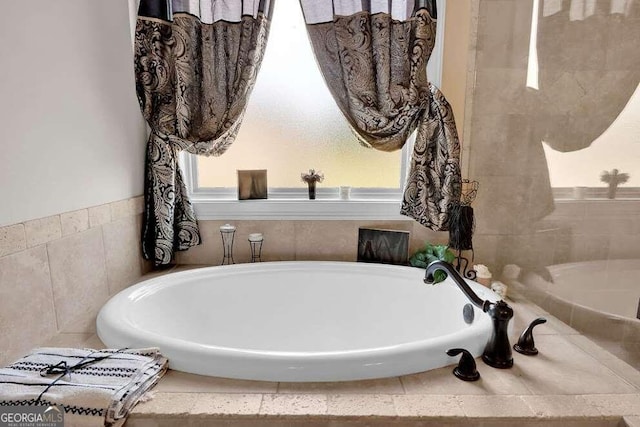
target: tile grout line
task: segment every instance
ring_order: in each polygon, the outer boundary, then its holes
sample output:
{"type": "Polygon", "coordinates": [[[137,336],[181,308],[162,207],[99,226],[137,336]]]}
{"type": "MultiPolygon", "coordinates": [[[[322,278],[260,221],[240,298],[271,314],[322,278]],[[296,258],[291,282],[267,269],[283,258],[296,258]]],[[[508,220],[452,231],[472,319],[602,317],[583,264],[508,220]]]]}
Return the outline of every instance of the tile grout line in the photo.
{"type": "Polygon", "coordinates": [[[110,287],[111,280],[111,276],[107,267],[107,252],[106,248],[104,235],[105,231],[104,228],[104,224],[99,226],[100,228],[100,234],[101,244],[103,251],[103,264],[105,272],[107,292],[107,296],[111,297],[111,285],[110,287]]]}
{"type": "Polygon", "coordinates": [[[59,334],[61,333],[60,326],[60,322],[58,318],[58,310],[57,306],[55,302],[56,300],[54,287],[53,282],[53,277],[51,269],[50,257],[49,252],[49,245],[48,243],[44,245],[45,247],[45,253],[47,265],[49,276],[49,280],[51,291],[52,300],[51,302],[53,306],[56,325],[56,333],[59,334]]]}

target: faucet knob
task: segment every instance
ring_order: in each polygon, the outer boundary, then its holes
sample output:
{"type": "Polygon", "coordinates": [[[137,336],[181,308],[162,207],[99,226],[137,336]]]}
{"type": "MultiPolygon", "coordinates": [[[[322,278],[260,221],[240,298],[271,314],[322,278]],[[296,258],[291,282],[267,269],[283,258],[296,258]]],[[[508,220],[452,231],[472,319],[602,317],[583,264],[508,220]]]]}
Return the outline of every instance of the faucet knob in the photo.
{"type": "Polygon", "coordinates": [[[459,363],[453,370],[453,374],[458,378],[465,381],[475,381],[479,379],[480,375],[476,368],[476,364],[474,359],[470,352],[465,349],[459,348],[455,348],[447,351],[447,355],[452,356],[457,356],[458,354],[462,354],[459,363]]]}
{"type": "Polygon", "coordinates": [[[526,328],[520,336],[518,341],[513,347],[516,351],[522,354],[527,355],[537,355],[538,351],[535,345],[533,335],[533,328],[536,326],[547,322],[546,318],[537,318],[526,328]]]}

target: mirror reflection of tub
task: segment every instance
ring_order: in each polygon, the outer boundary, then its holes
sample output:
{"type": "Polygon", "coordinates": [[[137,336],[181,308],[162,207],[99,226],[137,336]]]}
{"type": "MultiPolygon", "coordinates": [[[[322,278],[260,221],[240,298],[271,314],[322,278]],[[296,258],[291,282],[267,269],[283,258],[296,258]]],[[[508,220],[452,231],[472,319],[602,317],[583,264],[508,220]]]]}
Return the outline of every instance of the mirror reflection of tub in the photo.
{"type": "Polygon", "coordinates": [[[622,259],[579,262],[555,265],[546,267],[553,281],[546,280],[534,273],[526,272],[513,285],[527,297],[569,325],[593,339],[614,354],[640,370],[640,292],[640,259],[622,259]]]}

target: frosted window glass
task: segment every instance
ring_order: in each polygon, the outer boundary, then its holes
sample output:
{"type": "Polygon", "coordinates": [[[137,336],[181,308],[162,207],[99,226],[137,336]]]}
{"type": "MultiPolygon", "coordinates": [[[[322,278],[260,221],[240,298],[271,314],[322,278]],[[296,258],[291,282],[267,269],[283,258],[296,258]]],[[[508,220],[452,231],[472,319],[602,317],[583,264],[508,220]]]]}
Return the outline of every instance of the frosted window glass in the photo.
{"type": "Polygon", "coordinates": [[[326,178],[321,187],[335,187],[343,185],[355,187],[400,188],[401,151],[388,153],[362,147],[357,141],[326,87],[312,53],[298,0],[278,0],[275,5],[272,25],[263,63],[237,138],[227,152],[220,157],[198,157],[198,181],[200,187],[233,187],[237,186],[236,169],[268,169],[268,187],[289,188],[307,186],[300,181],[300,173],[311,168],[324,172],[326,178]]]}

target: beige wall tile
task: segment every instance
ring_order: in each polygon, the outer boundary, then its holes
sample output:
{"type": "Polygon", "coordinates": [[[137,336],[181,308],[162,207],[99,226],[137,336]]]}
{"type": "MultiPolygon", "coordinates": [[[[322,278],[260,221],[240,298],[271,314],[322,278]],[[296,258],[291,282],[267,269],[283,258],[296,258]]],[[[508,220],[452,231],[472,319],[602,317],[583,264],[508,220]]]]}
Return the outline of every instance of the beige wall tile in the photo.
{"type": "Polygon", "coordinates": [[[41,345],[45,347],[62,347],[85,348],[83,344],[96,335],[93,333],[58,333],[47,341],[38,343],[38,345],[41,345]]]}
{"type": "Polygon", "coordinates": [[[86,230],[89,228],[89,213],[87,209],[83,209],[75,211],[64,213],[60,215],[62,234],[62,236],[66,236],[72,234],[86,230]]]}
{"type": "Polygon", "coordinates": [[[95,330],[95,316],[108,297],[108,289],[102,233],[100,229],[92,229],[51,242],[47,245],[52,279],[54,300],[60,332],[90,332],[95,330]]]}
{"type": "Polygon", "coordinates": [[[296,260],[320,260],[343,261],[356,261],[357,257],[358,228],[359,224],[357,221],[295,221],[295,238],[296,260]]]}
{"type": "MultiPolygon", "coordinates": [[[[186,251],[180,251],[176,253],[176,262],[179,264],[218,265],[222,264],[223,254],[222,240],[221,237],[219,227],[227,222],[235,226],[237,221],[210,221],[198,221],[202,242],[200,245],[193,247],[186,251]]],[[[234,235],[234,254],[237,245],[240,245],[234,235]]]]}
{"type": "Polygon", "coordinates": [[[88,209],[89,215],[89,219],[90,227],[93,228],[111,222],[111,208],[109,204],[92,207],[88,209]]]}
{"type": "Polygon", "coordinates": [[[141,248],[139,222],[135,216],[131,216],[102,226],[102,230],[106,259],[106,269],[110,296],[129,286],[139,280],[142,275],[141,258],[141,248]]]}
{"type": "Polygon", "coordinates": [[[27,247],[32,247],[52,241],[60,238],[62,234],[61,227],[60,217],[56,215],[50,217],[29,221],[24,223],[26,235],[27,247]]]}
{"type": "Polygon", "coordinates": [[[134,215],[134,211],[135,209],[133,199],[127,199],[118,201],[109,204],[111,209],[111,220],[114,221],[134,215]]]}
{"type": "Polygon", "coordinates": [[[40,246],[19,253],[0,258],[0,323],[2,331],[0,335],[0,367],[14,359],[53,336],[56,332],[56,322],[51,285],[50,275],[45,246],[40,246]]]}
{"type": "Polygon", "coordinates": [[[23,224],[16,224],[10,226],[0,227],[0,257],[24,250],[27,246],[26,241],[25,229],[23,224]]]}
{"type": "MultiPolygon", "coordinates": [[[[414,221],[272,221],[242,221],[199,221],[203,244],[186,251],[176,253],[176,259],[178,264],[220,265],[223,256],[222,245],[219,227],[228,222],[238,227],[234,238],[234,262],[241,263],[250,261],[250,247],[247,239],[250,233],[263,233],[264,239],[262,257],[262,261],[317,260],[355,261],[357,257],[357,241],[358,227],[363,227],[412,231],[414,221]]],[[[440,238],[447,233],[439,233],[440,238]]]]}
{"type": "Polygon", "coordinates": [[[142,245],[142,235],[143,223],[144,219],[142,214],[137,214],[139,215],[135,215],[135,219],[138,231],[137,242],[140,251],[139,256],[141,276],[147,274],[154,270],[154,265],[153,261],[145,259],[143,254],[142,245]]]}
{"type": "Polygon", "coordinates": [[[448,244],[448,238],[449,240],[448,232],[437,232],[429,229],[414,221],[413,225],[410,243],[410,255],[424,248],[427,242],[434,244],[448,244]]]}
{"type": "Polygon", "coordinates": [[[262,261],[288,261],[295,260],[295,232],[294,221],[236,221],[237,228],[235,237],[234,256],[236,263],[245,262],[249,262],[251,258],[251,254],[248,239],[248,235],[252,233],[262,233],[264,237],[262,249],[262,261]]]}
{"type": "Polygon", "coordinates": [[[135,215],[144,213],[145,205],[145,203],[144,196],[141,196],[130,199],[131,201],[133,213],[135,215]]]}

